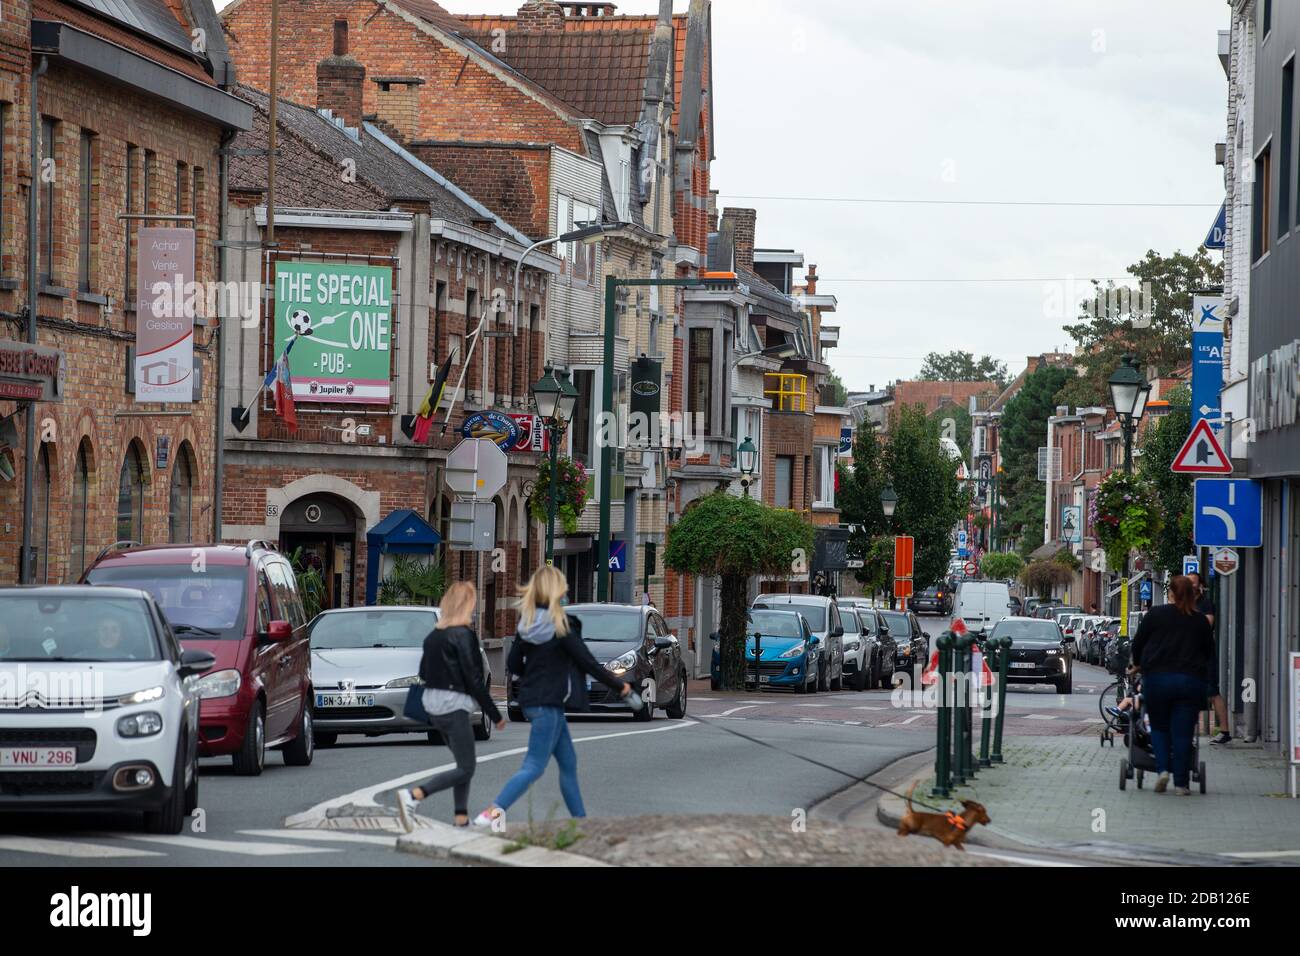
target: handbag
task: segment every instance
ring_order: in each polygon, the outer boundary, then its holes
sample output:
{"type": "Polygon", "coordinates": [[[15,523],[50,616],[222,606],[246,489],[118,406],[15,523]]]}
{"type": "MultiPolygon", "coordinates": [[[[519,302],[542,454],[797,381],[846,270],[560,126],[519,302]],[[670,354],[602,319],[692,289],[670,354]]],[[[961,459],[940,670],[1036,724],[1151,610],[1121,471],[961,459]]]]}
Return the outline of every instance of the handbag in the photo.
{"type": "Polygon", "coordinates": [[[423,724],[429,724],[430,720],[422,702],[422,698],[425,688],[423,684],[416,684],[409,687],[404,707],[404,716],[408,719],[423,724]]]}

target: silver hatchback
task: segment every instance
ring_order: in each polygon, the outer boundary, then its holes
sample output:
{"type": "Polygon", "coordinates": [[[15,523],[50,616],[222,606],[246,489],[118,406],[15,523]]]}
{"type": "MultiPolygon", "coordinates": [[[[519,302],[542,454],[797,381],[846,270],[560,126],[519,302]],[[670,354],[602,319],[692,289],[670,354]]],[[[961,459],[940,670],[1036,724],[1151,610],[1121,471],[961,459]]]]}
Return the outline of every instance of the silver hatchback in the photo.
{"type": "MultiPolygon", "coordinates": [[[[324,611],[311,622],[310,634],[315,736],[318,746],[332,746],[340,734],[362,734],[371,737],[396,733],[426,733],[431,743],[441,742],[440,734],[404,716],[404,708],[410,686],[418,685],[423,643],[438,621],[438,609],[423,607],[362,607],[324,611]]],[[[471,715],[476,740],[489,740],[492,728],[489,718],[477,706],[471,715]]],[[[486,655],[482,650],[484,675],[490,687],[492,677],[486,655]]]]}

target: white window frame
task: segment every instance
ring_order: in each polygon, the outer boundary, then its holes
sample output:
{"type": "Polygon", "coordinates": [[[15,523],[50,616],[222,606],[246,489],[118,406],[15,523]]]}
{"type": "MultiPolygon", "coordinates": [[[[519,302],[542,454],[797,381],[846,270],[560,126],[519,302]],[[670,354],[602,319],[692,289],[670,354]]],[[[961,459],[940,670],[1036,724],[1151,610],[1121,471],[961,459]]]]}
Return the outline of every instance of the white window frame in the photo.
{"type": "Polygon", "coordinates": [[[815,490],[813,507],[828,508],[835,508],[835,501],[834,480],[836,455],[838,450],[837,446],[823,445],[815,445],[813,450],[817,463],[815,470],[818,477],[818,486],[815,490]]]}

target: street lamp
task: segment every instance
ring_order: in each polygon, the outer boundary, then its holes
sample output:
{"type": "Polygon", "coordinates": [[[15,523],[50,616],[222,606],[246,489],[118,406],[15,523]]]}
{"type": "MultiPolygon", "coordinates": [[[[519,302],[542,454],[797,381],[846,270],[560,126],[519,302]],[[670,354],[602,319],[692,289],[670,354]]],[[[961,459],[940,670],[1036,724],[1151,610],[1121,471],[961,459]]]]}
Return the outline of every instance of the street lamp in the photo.
{"type": "Polygon", "coordinates": [[[1132,355],[1124,355],[1120,364],[1108,381],[1113,405],[1120,422],[1125,444],[1125,473],[1132,474],[1132,440],[1138,424],[1143,416],[1152,385],[1146,380],[1132,355]]]}
{"type": "Polygon", "coordinates": [[[753,443],[751,438],[747,436],[737,448],[737,454],[740,471],[742,475],[741,482],[745,497],[749,497],[749,490],[755,470],[757,450],[753,443]]]}
{"type": "Polygon", "coordinates": [[[881,493],[880,500],[884,514],[886,518],[892,518],[894,514],[899,500],[898,496],[890,484],[881,493]]]}
{"type": "Polygon", "coordinates": [[[548,490],[546,560],[548,564],[553,563],[554,547],[554,526],[557,507],[557,491],[558,481],[557,468],[559,443],[575,410],[578,394],[567,371],[556,372],[549,364],[545,367],[543,376],[531,389],[539,416],[545,418],[549,441],[550,480],[548,490]]]}

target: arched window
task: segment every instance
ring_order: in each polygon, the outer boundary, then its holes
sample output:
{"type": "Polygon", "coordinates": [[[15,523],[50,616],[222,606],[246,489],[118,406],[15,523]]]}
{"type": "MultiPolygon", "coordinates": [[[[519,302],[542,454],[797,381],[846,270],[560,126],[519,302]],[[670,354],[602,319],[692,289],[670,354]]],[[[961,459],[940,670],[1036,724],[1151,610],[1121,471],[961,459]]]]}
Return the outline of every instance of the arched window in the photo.
{"type": "Polygon", "coordinates": [[[117,513],[116,540],[143,542],[144,500],[144,476],[143,465],[137,444],[131,443],[124,457],[119,482],[119,492],[117,513]]]}
{"type": "Polygon", "coordinates": [[[89,451],[87,441],[83,440],[78,449],[73,476],[70,522],[71,532],[71,565],[69,579],[73,581],[78,580],[85,569],[87,562],[89,515],[89,451]]]}
{"type": "Polygon", "coordinates": [[[34,553],[34,571],[33,580],[37,583],[48,583],[49,567],[49,557],[51,477],[48,445],[42,442],[37,455],[33,504],[33,526],[31,542],[34,553]]]}
{"type": "Polygon", "coordinates": [[[173,543],[186,543],[193,540],[193,494],[194,476],[189,443],[182,443],[174,465],[169,495],[169,540],[173,543]]]}

